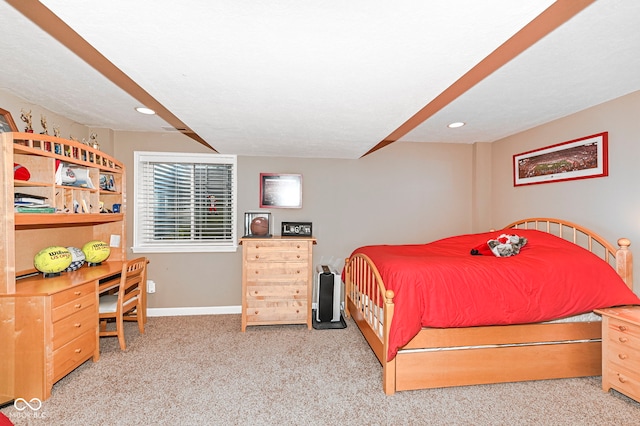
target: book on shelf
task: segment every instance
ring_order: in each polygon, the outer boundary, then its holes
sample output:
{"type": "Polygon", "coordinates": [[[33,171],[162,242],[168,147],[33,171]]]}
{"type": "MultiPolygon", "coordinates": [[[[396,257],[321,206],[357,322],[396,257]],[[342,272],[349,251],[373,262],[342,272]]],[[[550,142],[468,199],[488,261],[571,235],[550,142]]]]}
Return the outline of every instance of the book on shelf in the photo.
{"type": "Polygon", "coordinates": [[[56,211],[57,210],[53,207],[35,206],[15,206],[15,212],[20,213],[55,213],[56,211]]]}
{"type": "Polygon", "coordinates": [[[38,203],[28,202],[18,201],[14,201],[14,206],[29,207],[50,207],[50,203],[38,203]]]}
{"type": "Polygon", "coordinates": [[[45,204],[46,197],[36,195],[21,193],[14,193],[14,202],[17,203],[22,203],[41,204],[45,204]]]}

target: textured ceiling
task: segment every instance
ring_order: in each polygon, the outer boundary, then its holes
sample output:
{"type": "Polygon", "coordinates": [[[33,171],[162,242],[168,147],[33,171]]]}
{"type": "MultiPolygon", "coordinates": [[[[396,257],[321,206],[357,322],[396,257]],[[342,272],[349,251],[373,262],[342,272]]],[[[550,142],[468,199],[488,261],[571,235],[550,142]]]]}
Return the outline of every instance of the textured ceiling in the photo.
{"type": "Polygon", "coordinates": [[[493,141],[640,89],[640,2],[629,0],[539,0],[343,1],[154,0],[91,2],[80,0],[0,0],[0,87],[84,125],[118,130],[157,131],[175,127],[224,154],[338,158],[356,158],[394,141],[472,143],[493,141]],[[159,116],[142,116],[132,109],[143,103],[159,111],[159,116]],[[455,131],[445,126],[454,120],[468,123],[455,131]]]}

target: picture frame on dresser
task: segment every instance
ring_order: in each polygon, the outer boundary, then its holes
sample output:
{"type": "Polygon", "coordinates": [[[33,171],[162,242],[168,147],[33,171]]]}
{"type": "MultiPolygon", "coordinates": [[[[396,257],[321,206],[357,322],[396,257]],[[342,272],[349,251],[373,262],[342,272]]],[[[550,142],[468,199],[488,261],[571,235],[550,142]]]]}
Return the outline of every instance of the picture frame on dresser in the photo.
{"type": "Polygon", "coordinates": [[[4,109],[0,108],[0,133],[13,132],[17,132],[18,129],[9,111],[4,109]]]}
{"type": "Polygon", "coordinates": [[[281,235],[284,237],[296,237],[301,236],[312,237],[312,222],[281,222],[281,235]]]}

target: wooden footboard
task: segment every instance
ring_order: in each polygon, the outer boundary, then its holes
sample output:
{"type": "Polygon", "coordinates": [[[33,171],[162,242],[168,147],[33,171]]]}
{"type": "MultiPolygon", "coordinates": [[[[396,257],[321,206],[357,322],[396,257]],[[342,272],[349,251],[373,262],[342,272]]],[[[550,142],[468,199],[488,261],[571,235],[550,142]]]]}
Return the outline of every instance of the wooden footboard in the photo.
{"type": "MultiPolygon", "coordinates": [[[[366,255],[356,254],[346,260],[345,271],[346,315],[353,318],[383,367],[383,388],[386,395],[402,390],[533,380],[601,375],[601,322],[534,324],[440,329],[425,328],[397,353],[393,360],[387,361],[389,331],[394,312],[393,292],[387,289],[375,265],[366,255]]],[[[616,249],[600,237],[584,228],[561,220],[546,218],[532,218],[510,224],[504,229],[515,228],[537,229],[557,235],[589,250],[614,267],[628,286],[632,289],[632,260],[628,239],[617,240],[620,248],[616,249]]]]}
{"type": "Polygon", "coordinates": [[[395,392],[395,359],[388,362],[387,358],[390,326],[394,311],[393,297],[394,293],[385,289],[383,281],[377,269],[369,257],[363,254],[356,254],[346,260],[345,271],[345,314],[352,317],[383,367],[383,386],[385,393],[389,394],[395,392]]]}

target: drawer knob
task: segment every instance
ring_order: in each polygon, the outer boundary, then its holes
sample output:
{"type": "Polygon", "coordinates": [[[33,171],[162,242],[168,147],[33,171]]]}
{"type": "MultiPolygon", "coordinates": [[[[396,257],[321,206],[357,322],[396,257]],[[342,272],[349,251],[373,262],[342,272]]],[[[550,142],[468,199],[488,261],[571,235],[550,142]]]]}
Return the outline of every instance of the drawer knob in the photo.
{"type": "Polygon", "coordinates": [[[82,352],[82,349],[80,348],[76,349],[75,348],[75,353],[79,353],[78,354],[82,352]]]}
{"type": "Polygon", "coordinates": [[[80,309],[82,306],[83,305],[79,303],[74,306],[76,309],[80,309]]]}
{"type": "Polygon", "coordinates": [[[258,315],[258,311],[255,311],[254,314],[257,315],[258,315]]]}
{"type": "Polygon", "coordinates": [[[254,295],[255,293],[257,296],[258,292],[259,291],[254,291],[254,295]]]}
{"type": "Polygon", "coordinates": [[[299,310],[296,310],[296,314],[299,313],[299,310]]]}
{"type": "Polygon", "coordinates": [[[620,331],[626,331],[627,329],[627,327],[623,325],[621,325],[618,327],[620,331]]]}
{"type": "Polygon", "coordinates": [[[296,273],[299,274],[300,274],[300,270],[297,270],[296,273]]]}
{"type": "Polygon", "coordinates": [[[299,255],[295,256],[299,259],[301,256],[299,255]]]}
{"type": "Polygon", "coordinates": [[[75,290],[74,295],[79,296],[83,293],[80,291],[76,291],[75,290]]]}
{"type": "Polygon", "coordinates": [[[298,249],[302,247],[298,244],[297,247],[298,249]]]}
{"type": "Polygon", "coordinates": [[[257,270],[256,269],[255,274],[258,274],[260,272],[257,270]]]}
{"type": "Polygon", "coordinates": [[[80,328],[82,324],[80,323],[76,323],[75,322],[74,327],[79,328],[80,328]]]}
{"type": "Polygon", "coordinates": [[[259,255],[257,255],[256,254],[255,259],[259,259],[259,255]]]}
{"type": "Polygon", "coordinates": [[[627,381],[627,379],[623,376],[619,374],[618,373],[618,378],[621,383],[626,383],[627,381]]]}
{"type": "Polygon", "coordinates": [[[619,337],[619,341],[622,343],[626,343],[628,340],[628,338],[626,337],[619,337]]]}
{"type": "Polygon", "coordinates": [[[624,360],[628,358],[628,355],[626,354],[618,354],[619,359],[624,360]]]}
{"type": "Polygon", "coordinates": [[[296,290],[296,294],[299,294],[300,291],[298,290],[296,290]]]}

